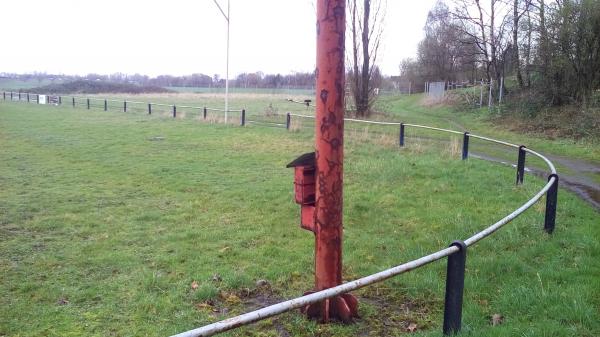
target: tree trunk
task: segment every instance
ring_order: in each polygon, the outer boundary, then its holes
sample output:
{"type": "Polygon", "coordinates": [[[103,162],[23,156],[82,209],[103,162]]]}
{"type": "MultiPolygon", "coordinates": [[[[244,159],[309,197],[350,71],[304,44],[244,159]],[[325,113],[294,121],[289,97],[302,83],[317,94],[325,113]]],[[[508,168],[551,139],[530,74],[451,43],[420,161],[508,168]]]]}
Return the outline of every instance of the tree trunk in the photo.
{"type": "Polygon", "coordinates": [[[513,17],[513,63],[515,67],[516,71],[517,79],[518,84],[521,89],[524,87],[524,83],[523,78],[521,72],[520,63],[519,46],[518,39],[519,15],[518,10],[519,0],[514,0],[513,17]]]}
{"type": "Polygon", "coordinates": [[[357,5],[355,1],[350,1],[351,10],[352,12],[351,16],[352,24],[352,37],[353,43],[352,47],[353,57],[353,77],[352,75],[353,84],[351,89],[352,91],[352,95],[354,98],[355,107],[358,112],[358,107],[360,104],[360,91],[361,86],[360,81],[361,77],[359,76],[358,53],[357,30],[357,5]]]}
{"type": "Polygon", "coordinates": [[[548,36],[546,27],[545,12],[545,5],[544,0],[540,0],[539,13],[540,11],[540,52],[542,60],[544,75],[548,75],[549,59],[548,40],[548,36]]]}
{"type": "Polygon", "coordinates": [[[377,85],[373,80],[378,76],[377,68],[375,64],[381,37],[382,27],[381,15],[386,11],[380,7],[383,0],[348,0],[349,14],[352,20],[351,25],[353,61],[352,68],[352,80],[353,86],[352,90],[356,111],[356,115],[363,117],[369,116],[371,107],[375,99],[373,87],[377,85]]]}
{"type": "Polygon", "coordinates": [[[501,74],[498,63],[498,56],[495,31],[495,8],[496,0],[492,0],[490,3],[490,35],[491,57],[491,61],[494,73],[495,82],[500,83],[501,74]]]}
{"type": "Polygon", "coordinates": [[[361,79],[360,98],[360,104],[357,103],[357,114],[361,116],[365,116],[369,114],[369,85],[370,69],[369,65],[370,61],[369,48],[369,24],[371,1],[369,0],[364,0],[364,5],[362,39],[362,50],[363,54],[362,59],[362,69],[360,75],[361,79]]]}
{"type": "Polygon", "coordinates": [[[485,64],[486,76],[488,83],[491,83],[492,76],[490,70],[491,66],[491,62],[488,51],[488,43],[492,40],[488,41],[486,37],[486,31],[485,26],[483,19],[483,10],[481,4],[479,0],[475,0],[479,15],[478,21],[478,25],[481,32],[481,41],[483,45],[482,51],[485,59],[485,64]]]}
{"type": "Polygon", "coordinates": [[[530,66],[531,62],[530,59],[531,55],[532,37],[532,31],[533,29],[531,19],[530,10],[531,8],[529,7],[530,3],[528,3],[527,14],[528,21],[527,44],[527,46],[525,68],[527,83],[527,87],[530,88],[531,86],[531,81],[530,66]]]}
{"type": "Polygon", "coordinates": [[[553,105],[560,105],[560,95],[557,95],[556,90],[556,85],[553,83],[558,80],[552,76],[550,66],[550,55],[548,35],[546,24],[545,9],[545,4],[544,0],[540,0],[539,3],[540,27],[539,26],[540,34],[540,45],[539,50],[540,56],[542,60],[542,77],[546,84],[550,86],[551,100],[553,105]]]}

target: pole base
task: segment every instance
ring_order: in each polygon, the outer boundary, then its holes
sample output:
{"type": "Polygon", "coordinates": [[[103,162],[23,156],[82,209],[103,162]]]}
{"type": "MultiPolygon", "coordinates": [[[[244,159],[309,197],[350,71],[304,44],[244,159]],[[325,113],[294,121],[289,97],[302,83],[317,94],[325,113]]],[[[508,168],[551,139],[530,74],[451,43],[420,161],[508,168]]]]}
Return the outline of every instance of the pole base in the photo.
{"type": "MultiPolygon", "coordinates": [[[[358,301],[355,296],[348,294],[342,294],[342,295],[327,299],[317,303],[311,304],[301,308],[301,312],[310,318],[319,320],[320,323],[326,323],[332,320],[338,320],[347,323],[351,323],[353,318],[358,318],[358,301]]],[[[303,294],[306,295],[313,293],[315,291],[310,291],[303,294]]]]}

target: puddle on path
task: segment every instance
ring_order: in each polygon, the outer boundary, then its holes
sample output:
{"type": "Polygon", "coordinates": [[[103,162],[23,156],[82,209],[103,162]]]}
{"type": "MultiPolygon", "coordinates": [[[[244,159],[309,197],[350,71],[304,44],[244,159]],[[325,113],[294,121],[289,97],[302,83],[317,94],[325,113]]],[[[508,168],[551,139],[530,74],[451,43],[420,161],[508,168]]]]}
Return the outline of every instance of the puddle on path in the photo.
{"type": "MultiPolygon", "coordinates": [[[[556,165],[559,177],[559,185],[574,193],[581,198],[590,204],[600,212],[600,162],[592,162],[553,155],[543,154],[556,165]]],[[[472,157],[511,166],[516,168],[516,163],[500,158],[489,153],[475,152],[471,150],[469,154],[472,157]]],[[[526,165],[526,171],[546,179],[548,173],[547,168],[536,167],[526,165]]],[[[493,147],[495,149],[489,148],[490,152],[498,154],[498,151],[503,152],[510,157],[516,157],[515,150],[501,147],[493,147]]],[[[433,117],[439,118],[455,126],[460,130],[466,130],[465,127],[453,119],[439,116],[431,115],[433,117]]],[[[413,136],[413,138],[419,138],[438,141],[440,139],[433,139],[426,137],[413,136]]]]}
{"type": "MultiPolygon", "coordinates": [[[[552,162],[569,168],[572,173],[568,174],[561,173],[558,169],[559,181],[559,185],[574,193],[581,198],[589,203],[600,212],[600,185],[587,176],[586,173],[591,172],[600,172],[600,166],[595,166],[591,163],[579,161],[573,161],[563,158],[560,161],[551,156],[547,156],[552,162]]],[[[495,157],[480,153],[470,153],[471,157],[484,160],[511,166],[516,168],[516,164],[508,162],[504,160],[495,157]]],[[[531,173],[542,178],[546,178],[548,174],[547,169],[543,169],[531,166],[526,166],[526,172],[531,173]]]]}

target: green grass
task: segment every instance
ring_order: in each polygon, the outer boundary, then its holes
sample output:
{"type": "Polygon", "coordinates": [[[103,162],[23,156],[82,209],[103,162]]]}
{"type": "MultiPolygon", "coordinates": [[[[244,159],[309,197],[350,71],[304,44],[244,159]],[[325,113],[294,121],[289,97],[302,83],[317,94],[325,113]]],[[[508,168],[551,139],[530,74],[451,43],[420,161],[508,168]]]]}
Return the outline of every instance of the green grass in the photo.
{"type": "MultiPolygon", "coordinates": [[[[314,96],[314,90],[310,89],[281,88],[248,88],[230,87],[229,92],[233,94],[267,94],[271,95],[275,94],[292,95],[305,95],[314,96]]],[[[178,92],[183,93],[213,93],[225,94],[225,88],[201,87],[166,87],[167,89],[178,92]]]]}
{"type": "MultiPolygon", "coordinates": [[[[582,177],[589,181],[600,182],[600,175],[593,171],[586,171],[589,166],[600,166],[600,147],[596,140],[590,138],[577,140],[566,138],[560,138],[550,139],[545,135],[533,132],[525,133],[507,130],[507,122],[498,122],[499,117],[495,112],[491,112],[486,108],[475,110],[463,111],[459,108],[448,105],[434,105],[428,106],[423,104],[424,99],[423,95],[383,97],[378,101],[378,108],[386,112],[374,117],[380,119],[401,121],[435,126],[463,131],[467,130],[472,133],[507,141],[517,144],[524,144],[530,148],[548,155],[553,159],[558,170],[562,175],[570,177],[582,177]],[[571,164],[562,163],[563,159],[571,164]],[[575,171],[571,165],[577,168],[575,171]]],[[[516,163],[517,150],[471,138],[470,147],[470,152],[484,154],[511,163],[516,163]]],[[[441,141],[447,141],[448,136],[442,133],[424,131],[412,128],[407,128],[407,135],[432,138],[441,141]]],[[[544,162],[532,156],[528,156],[527,166],[543,170],[547,167],[544,162]]]]}
{"type": "MultiPolygon", "coordinates": [[[[252,126],[245,128],[138,113],[124,113],[0,102],[0,336],[114,336],[135,335],[163,336],[176,333],[298,295],[312,287],[313,277],[313,234],[298,228],[299,209],[293,202],[293,174],[284,165],[297,155],[312,150],[312,129],[302,128],[296,132],[252,126]],[[256,280],[268,280],[271,290],[256,289],[256,280]]],[[[447,246],[451,241],[468,237],[517,208],[544,185],[542,181],[529,176],[524,187],[514,187],[514,170],[478,160],[460,161],[452,146],[414,142],[401,151],[395,144],[394,128],[386,137],[371,129],[348,132],[345,163],[344,278],[349,280],[391,267],[447,246]]],[[[600,232],[598,214],[573,195],[560,190],[557,229],[552,236],[543,233],[543,202],[537,205],[496,234],[469,250],[463,314],[464,336],[597,336],[600,332],[600,232]],[[490,316],[497,313],[504,316],[503,325],[490,326],[490,316]]],[[[306,320],[295,311],[231,333],[237,336],[318,336],[403,335],[411,322],[418,325],[417,336],[440,336],[443,307],[445,263],[438,262],[358,292],[361,318],[353,325],[320,325],[306,320]]],[[[248,105],[262,106],[268,100],[245,98],[248,105]]]]}
{"type": "MultiPolygon", "coordinates": [[[[124,99],[128,101],[128,108],[129,112],[147,113],[147,102],[171,105],[177,105],[177,112],[180,117],[188,119],[200,117],[202,113],[201,109],[193,109],[186,106],[204,108],[224,109],[225,95],[217,93],[175,93],[171,94],[142,94],[138,95],[118,94],[111,94],[91,95],[85,96],[99,99],[91,102],[93,109],[103,109],[103,100],[107,98],[119,102],[108,102],[108,111],[122,111],[124,99]],[[135,102],[144,102],[142,104],[135,102]]],[[[285,122],[285,113],[290,112],[312,114],[312,110],[308,110],[304,105],[286,101],[287,99],[302,100],[312,97],[301,95],[269,94],[263,93],[240,93],[230,95],[229,102],[229,109],[234,110],[246,109],[247,116],[264,117],[266,113],[279,114],[279,117],[270,118],[270,121],[285,122]]],[[[152,113],[170,117],[172,110],[172,106],[153,106],[152,113]]],[[[210,111],[208,115],[223,118],[223,112],[210,111]]],[[[77,99],[76,103],[83,107],[86,103],[84,99],[77,99]]],[[[240,113],[236,111],[228,114],[233,117],[239,119],[240,113]]],[[[64,102],[71,104],[71,96],[64,96],[64,102]]]]}
{"type": "Polygon", "coordinates": [[[419,94],[410,96],[388,96],[382,97],[378,103],[378,108],[387,112],[387,119],[391,118],[414,123],[422,123],[459,130],[465,129],[471,132],[519,144],[524,144],[534,149],[547,153],[562,156],[587,160],[596,161],[600,158],[600,147],[597,142],[587,139],[576,140],[565,138],[550,139],[542,134],[530,132],[525,134],[507,130],[505,125],[500,125],[491,119],[499,116],[485,108],[476,110],[466,111],[447,105],[422,106],[423,96],[419,94]]]}

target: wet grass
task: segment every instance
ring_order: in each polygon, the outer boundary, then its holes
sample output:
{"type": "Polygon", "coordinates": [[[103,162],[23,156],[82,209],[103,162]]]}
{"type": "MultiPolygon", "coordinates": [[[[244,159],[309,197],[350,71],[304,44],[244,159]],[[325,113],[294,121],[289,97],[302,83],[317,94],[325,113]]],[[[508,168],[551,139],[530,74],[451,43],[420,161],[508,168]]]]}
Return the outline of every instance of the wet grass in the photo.
{"type": "Polygon", "coordinates": [[[423,106],[423,94],[408,96],[384,96],[380,99],[378,108],[386,113],[389,118],[414,123],[422,123],[459,130],[463,129],[475,133],[519,144],[525,144],[534,149],[550,154],[591,161],[597,163],[600,157],[600,145],[591,139],[583,139],[577,140],[566,138],[559,138],[551,139],[543,134],[532,132],[513,131],[507,130],[507,125],[494,121],[501,116],[494,111],[490,111],[486,108],[468,111],[460,108],[455,108],[450,105],[437,105],[423,106]]]}
{"type": "MultiPolygon", "coordinates": [[[[152,113],[167,116],[171,115],[173,104],[177,105],[177,114],[186,118],[199,118],[202,113],[201,109],[192,109],[184,106],[219,109],[224,109],[225,94],[221,93],[197,93],[182,92],[178,93],[156,94],[141,94],[137,95],[125,94],[104,94],[88,96],[101,99],[108,98],[118,102],[108,102],[108,111],[122,111],[124,99],[128,101],[128,112],[147,113],[147,104],[139,104],[134,102],[148,102],[165,104],[170,106],[153,106],[152,113]]],[[[287,98],[301,101],[311,97],[300,94],[289,94],[258,92],[241,92],[229,95],[229,110],[246,110],[247,116],[258,117],[264,117],[268,115],[281,115],[276,117],[272,116],[271,121],[285,122],[285,113],[289,112],[313,114],[302,104],[288,102],[287,98]]],[[[92,101],[92,109],[103,109],[103,101],[92,101]]],[[[209,111],[207,115],[221,118],[225,114],[220,111],[209,111]]],[[[240,115],[239,111],[232,111],[228,115],[239,119],[240,115]]],[[[85,100],[78,100],[80,106],[84,106],[85,100]]],[[[70,97],[66,95],[68,104],[70,97]]]]}
{"type": "MultiPolygon", "coordinates": [[[[576,141],[567,138],[557,139],[549,139],[545,135],[538,133],[507,130],[507,123],[498,123],[500,115],[487,109],[471,110],[466,112],[447,104],[427,105],[425,98],[421,95],[396,97],[382,97],[379,103],[382,110],[387,111],[384,115],[388,120],[395,119],[413,123],[418,123],[459,130],[507,141],[517,144],[523,144],[546,155],[555,165],[562,179],[563,186],[577,194],[597,207],[599,200],[600,188],[598,184],[600,180],[600,146],[591,138],[576,141]]],[[[475,155],[481,155],[486,158],[511,164],[516,164],[517,156],[517,149],[488,142],[471,137],[469,152],[475,155]]],[[[412,128],[407,128],[407,134],[426,139],[430,141],[447,142],[449,138],[447,134],[437,132],[433,133],[412,128]]],[[[543,176],[547,174],[547,167],[546,163],[534,156],[529,155],[525,165],[543,176]]]]}
{"type": "MultiPolygon", "coordinates": [[[[291,95],[294,96],[314,96],[315,90],[313,89],[304,89],[282,88],[245,88],[231,87],[228,91],[232,94],[241,94],[245,93],[256,94],[256,93],[269,94],[291,95]]],[[[215,87],[167,87],[167,89],[178,92],[185,93],[217,93],[224,94],[226,88],[222,87],[213,88],[215,87]]]]}
{"type": "MultiPolygon", "coordinates": [[[[179,332],[298,295],[312,286],[313,236],[298,227],[298,207],[293,203],[292,172],[284,166],[297,155],[312,150],[312,132],[309,123],[291,133],[282,129],[251,126],[244,128],[138,114],[0,102],[0,336],[114,336],[137,335],[162,336],[179,332]]],[[[345,182],[344,279],[350,280],[417,258],[476,232],[514,210],[544,185],[542,181],[530,176],[523,187],[514,187],[514,170],[477,160],[460,161],[455,146],[416,141],[398,150],[392,130],[388,136],[369,130],[348,132],[345,182]]],[[[557,229],[551,237],[542,231],[544,203],[537,205],[498,233],[468,251],[463,320],[464,335],[481,336],[597,336],[600,332],[599,314],[600,302],[600,231],[598,214],[576,197],[560,191],[557,229]],[[490,325],[494,313],[505,317],[499,326],[490,325]]],[[[319,325],[294,312],[230,333],[241,336],[373,336],[406,334],[413,323],[418,336],[440,336],[443,306],[445,263],[439,262],[358,292],[361,318],[354,325],[319,325]]]]}

